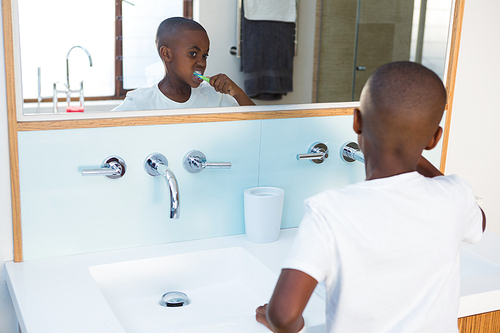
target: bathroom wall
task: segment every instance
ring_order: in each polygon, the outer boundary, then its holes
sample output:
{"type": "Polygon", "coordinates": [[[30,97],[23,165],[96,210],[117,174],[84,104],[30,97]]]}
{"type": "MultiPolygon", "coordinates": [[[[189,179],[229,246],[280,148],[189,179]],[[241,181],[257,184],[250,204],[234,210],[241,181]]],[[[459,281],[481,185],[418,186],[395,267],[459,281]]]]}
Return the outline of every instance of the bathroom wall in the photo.
{"type": "Polygon", "coordinates": [[[19,148],[23,253],[26,260],[154,244],[244,233],[243,192],[246,188],[257,186],[278,186],[285,190],[283,227],[297,227],[303,214],[303,199],[330,187],[338,187],[364,179],[364,166],[359,162],[348,164],[339,158],[340,146],[346,141],[357,139],[351,128],[352,116],[330,117],[145,126],[68,130],[19,132],[19,148]],[[169,192],[164,179],[149,176],[143,169],[145,157],[154,152],[160,152],[166,156],[179,184],[181,208],[180,220],[169,220],[169,192]],[[122,179],[113,180],[102,177],[82,177],[82,168],[96,168],[109,155],[118,155],[127,162],[127,171],[122,179]],[[183,157],[192,149],[201,150],[211,162],[232,162],[231,170],[206,170],[196,174],[188,173],[182,166],[183,157]],[[331,149],[330,156],[323,164],[317,165],[309,161],[298,161],[295,155],[308,152],[309,145],[318,141],[326,142],[331,149]]]}
{"type": "Polygon", "coordinates": [[[497,16],[500,11],[500,2],[495,0],[466,0],[457,73],[457,79],[451,127],[446,173],[456,173],[465,178],[471,183],[476,195],[482,198],[483,208],[487,216],[487,228],[500,234],[500,175],[499,171],[500,159],[498,152],[498,146],[500,142],[500,132],[498,128],[500,121],[500,107],[497,100],[500,88],[500,68],[498,64],[498,54],[500,54],[500,21],[497,16]]]}
{"type": "MultiPolygon", "coordinates": [[[[352,129],[352,115],[326,117],[143,126],[87,129],[19,132],[19,150],[21,207],[24,260],[29,260],[82,253],[244,233],[243,190],[256,186],[277,186],[286,190],[282,228],[297,227],[303,215],[303,200],[328,188],[341,187],[364,179],[364,165],[358,162],[347,163],[340,159],[340,146],[347,141],[356,141],[356,136],[352,129]],[[148,176],[143,167],[146,156],[158,151],[166,156],[179,184],[180,198],[180,219],[169,220],[169,191],[164,178],[148,176]],[[81,169],[98,168],[102,161],[110,155],[118,155],[128,164],[124,178],[113,180],[100,176],[81,176],[81,169]],[[182,165],[184,156],[193,149],[202,151],[210,162],[232,162],[231,169],[207,170],[194,174],[187,172],[182,165]],[[319,165],[307,160],[298,161],[295,155],[307,153],[310,145],[318,141],[326,143],[330,150],[329,158],[319,165]]],[[[439,163],[441,146],[427,155],[435,164],[439,163]]]]}

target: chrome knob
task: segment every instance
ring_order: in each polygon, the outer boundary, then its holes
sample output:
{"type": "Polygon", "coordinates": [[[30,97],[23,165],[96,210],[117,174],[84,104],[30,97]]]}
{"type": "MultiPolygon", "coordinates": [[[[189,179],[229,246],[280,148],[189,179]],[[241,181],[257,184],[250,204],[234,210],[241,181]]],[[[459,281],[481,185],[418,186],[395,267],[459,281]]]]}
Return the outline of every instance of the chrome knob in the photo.
{"type": "Polygon", "coordinates": [[[198,173],[205,169],[231,169],[231,162],[206,162],[206,156],[200,151],[196,150],[192,150],[184,156],[183,165],[186,170],[191,173],[198,173]]]}
{"type": "Polygon", "coordinates": [[[323,143],[318,142],[311,145],[307,154],[297,154],[297,160],[309,160],[315,164],[319,164],[323,163],[325,159],[329,157],[329,151],[327,145],[323,143]]]}
{"type": "Polygon", "coordinates": [[[342,145],[342,146],[340,150],[340,156],[342,160],[348,163],[351,163],[355,161],[358,161],[362,163],[365,163],[364,159],[364,155],[361,151],[359,145],[355,142],[347,142],[342,145]]]}
{"type": "Polygon", "coordinates": [[[126,165],[125,161],[121,158],[117,156],[110,156],[103,161],[100,169],[83,169],[81,172],[83,176],[105,176],[111,179],[115,179],[123,177],[125,173],[126,169],[126,165]]]}

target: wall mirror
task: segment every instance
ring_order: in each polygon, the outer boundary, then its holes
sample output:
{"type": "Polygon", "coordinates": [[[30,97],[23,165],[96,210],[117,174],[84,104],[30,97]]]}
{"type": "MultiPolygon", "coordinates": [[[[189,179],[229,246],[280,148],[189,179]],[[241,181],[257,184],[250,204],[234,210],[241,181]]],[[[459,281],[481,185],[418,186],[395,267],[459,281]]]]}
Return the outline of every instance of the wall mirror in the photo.
{"type": "MultiPolygon", "coordinates": [[[[237,42],[238,1],[212,0],[141,0],[113,1],[91,0],[82,2],[74,0],[12,0],[13,37],[16,72],[16,103],[22,112],[18,111],[18,119],[22,121],[48,120],[56,111],[59,120],[63,116],[76,117],[66,113],[67,101],[64,91],[68,87],[78,92],[82,81],[84,89],[86,119],[104,117],[96,114],[108,111],[119,104],[126,90],[153,85],[163,77],[163,67],[156,53],[154,37],[158,23],[168,16],[186,16],[186,3],[190,3],[192,16],[207,29],[211,42],[210,56],[206,72],[210,74],[225,73],[239,85],[244,87],[244,74],[239,71],[240,59],[228,52],[237,42]],[[56,104],[53,97],[56,89],[58,98],[56,104]],[[225,20],[214,20],[215,15],[225,20]],[[117,33],[117,23],[122,25],[117,33]],[[31,115],[48,117],[24,117],[31,115]]],[[[255,100],[258,105],[282,105],[357,101],[363,84],[371,73],[382,64],[392,61],[407,60],[421,62],[444,79],[453,0],[325,0],[309,1],[298,1],[297,42],[297,53],[294,59],[294,91],[284,96],[282,100],[272,102],[255,100]]],[[[78,105],[79,93],[72,93],[72,105],[78,105]]]]}
{"type": "MultiPolygon", "coordinates": [[[[404,59],[421,54],[421,61],[444,77],[448,96],[440,169],[444,171],[448,141],[461,30],[465,0],[446,0],[454,8],[450,26],[447,13],[435,21],[430,15],[431,2],[444,4],[445,0],[334,0],[300,1],[298,27],[298,52],[294,61],[294,75],[295,89],[276,105],[266,105],[232,108],[187,109],[173,114],[170,110],[126,112],[85,112],[80,115],[57,113],[23,115],[23,87],[26,83],[22,81],[22,72],[28,71],[21,66],[18,12],[18,4],[24,0],[3,0],[2,8],[9,139],[14,245],[14,261],[22,261],[22,249],[18,149],[18,131],[71,129],[124,126],[269,119],[316,117],[352,114],[353,108],[360,104],[354,101],[363,82],[381,58],[384,62],[402,59],[389,57],[393,54],[404,54],[404,59]],[[433,57],[427,51],[425,40],[434,35],[426,32],[432,30],[426,26],[432,22],[438,22],[446,27],[439,35],[447,41],[446,56],[433,57]],[[425,27],[424,34],[418,32],[408,50],[408,21],[394,18],[396,14],[402,17],[411,16],[411,35],[414,36],[413,26],[425,27]],[[389,36],[385,43],[375,44],[374,37],[389,36]],[[406,46],[402,48],[396,46],[400,39],[405,39],[406,46]],[[439,66],[430,65],[439,58],[439,66]],[[370,18],[369,12],[381,13],[370,18]],[[427,14],[421,16],[422,10],[425,6],[427,14]],[[416,42],[423,37],[424,43],[416,42]],[[297,82],[304,84],[298,89],[297,82]],[[390,48],[383,50],[383,44],[390,48]],[[349,32],[344,35],[347,25],[349,32]]],[[[199,20],[209,32],[212,41],[211,54],[225,54],[234,43],[236,33],[233,20],[215,20],[213,8],[217,8],[217,17],[225,17],[236,10],[236,5],[228,9],[220,5],[230,2],[226,0],[185,0],[193,5],[193,16],[199,20]],[[227,34],[231,39],[229,43],[216,42],[217,29],[227,29],[227,34]]],[[[238,59],[228,54],[230,60],[223,65],[227,74],[237,79],[238,59]]],[[[77,48],[71,52],[71,61],[82,62],[84,67],[88,67],[89,58],[84,50],[77,48]]],[[[71,26],[62,26],[56,23],[51,34],[42,38],[47,44],[51,40],[62,42],[57,31],[64,29],[71,31],[71,26]]],[[[67,0],[59,8],[69,8],[72,13],[76,12],[76,6],[86,2],[67,0]]],[[[44,43],[43,47],[30,49],[33,54],[54,53],[49,45],[44,43]]],[[[45,1],[38,1],[45,5],[40,12],[45,19],[44,24],[53,24],[47,16],[51,10],[45,1]]],[[[63,76],[53,80],[64,82],[64,58],[77,41],[66,46],[62,53],[63,76]]],[[[78,23],[75,18],[74,24],[92,25],[94,20],[78,23]]],[[[107,2],[100,0],[96,8],[104,7],[107,2]]],[[[123,4],[132,6],[133,0],[123,0],[123,4]]],[[[36,67],[28,74],[37,78],[36,67]]],[[[42,68],[42,78],[49,71],[42,68]]],[[[36,34],[36,27],[27,32],[36,34]]],[[[442,12],[449,13],[449,8],[442,12]]]]}

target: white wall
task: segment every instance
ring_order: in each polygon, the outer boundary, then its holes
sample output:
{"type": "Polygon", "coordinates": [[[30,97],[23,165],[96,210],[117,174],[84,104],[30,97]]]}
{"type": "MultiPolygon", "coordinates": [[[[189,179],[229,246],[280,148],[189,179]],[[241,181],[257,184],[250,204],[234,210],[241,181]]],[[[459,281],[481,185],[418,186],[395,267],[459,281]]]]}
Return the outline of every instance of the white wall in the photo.
{"type": "MultiPolygon", "coordinates": [[[[10,180],[9,155],[8,146],[8,136],[5,73],[3,45],[3,38],[0,38],[1,43],[0,46],[0,332],[5,333],[17,333],[17,323],[12,303],[7,288],[5,280],[4,262],[13,260],[12,212],[11,207],[10,180]]],[[[0,25],[1,36],[3,36],[3,31],[0,25]]]]}
{"type": "Polygon", "coordinates": [[[500,85],[500,67],[498,61],[500,50],[500,21],[497,16],[500,11],[500,0],[466,0],[463,27],[460,48],[454,104],[453,109],[449,147],[446,168],[446,174],[456,173],[470,182],[476,195],[482,198],[484,210],[487,216],[488,229],[500,234],[500,156],[499,152],[500,136],[500,107],[498,100],[500,85]]]}

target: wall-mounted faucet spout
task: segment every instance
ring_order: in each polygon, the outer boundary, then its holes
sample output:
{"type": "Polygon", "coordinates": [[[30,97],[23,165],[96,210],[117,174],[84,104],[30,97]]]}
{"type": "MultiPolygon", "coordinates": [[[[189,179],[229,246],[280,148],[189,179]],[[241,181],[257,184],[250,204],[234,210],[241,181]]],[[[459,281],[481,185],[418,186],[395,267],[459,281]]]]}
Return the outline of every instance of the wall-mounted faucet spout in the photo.
{"type": "Polygon", "coordinates": [[[85,47],[81,46],[74,46],[72,47],[71,47],[67,54],[66,59],[66,80],[67,78],[66,85],[67,89],[70,90],[69,68],[69,56],[72,50],[76,48],[79,48],[86,52],[87,55],[89,59],[89,64],[91,68],[93,65],[91,56],[89,52],[85,47]]]}
{"type": "Polygon", "coordinates": [[[168,184],[170,192],[170,219],[178,219],[180,214],[179,207],[179,191],[177,181],[174,174],[168,167],[168,162],[165,156],[161,154],[156,153],[152,154],[146,158],[144,166],[147,173],[152,176],[163,176],[168,184]]]}

